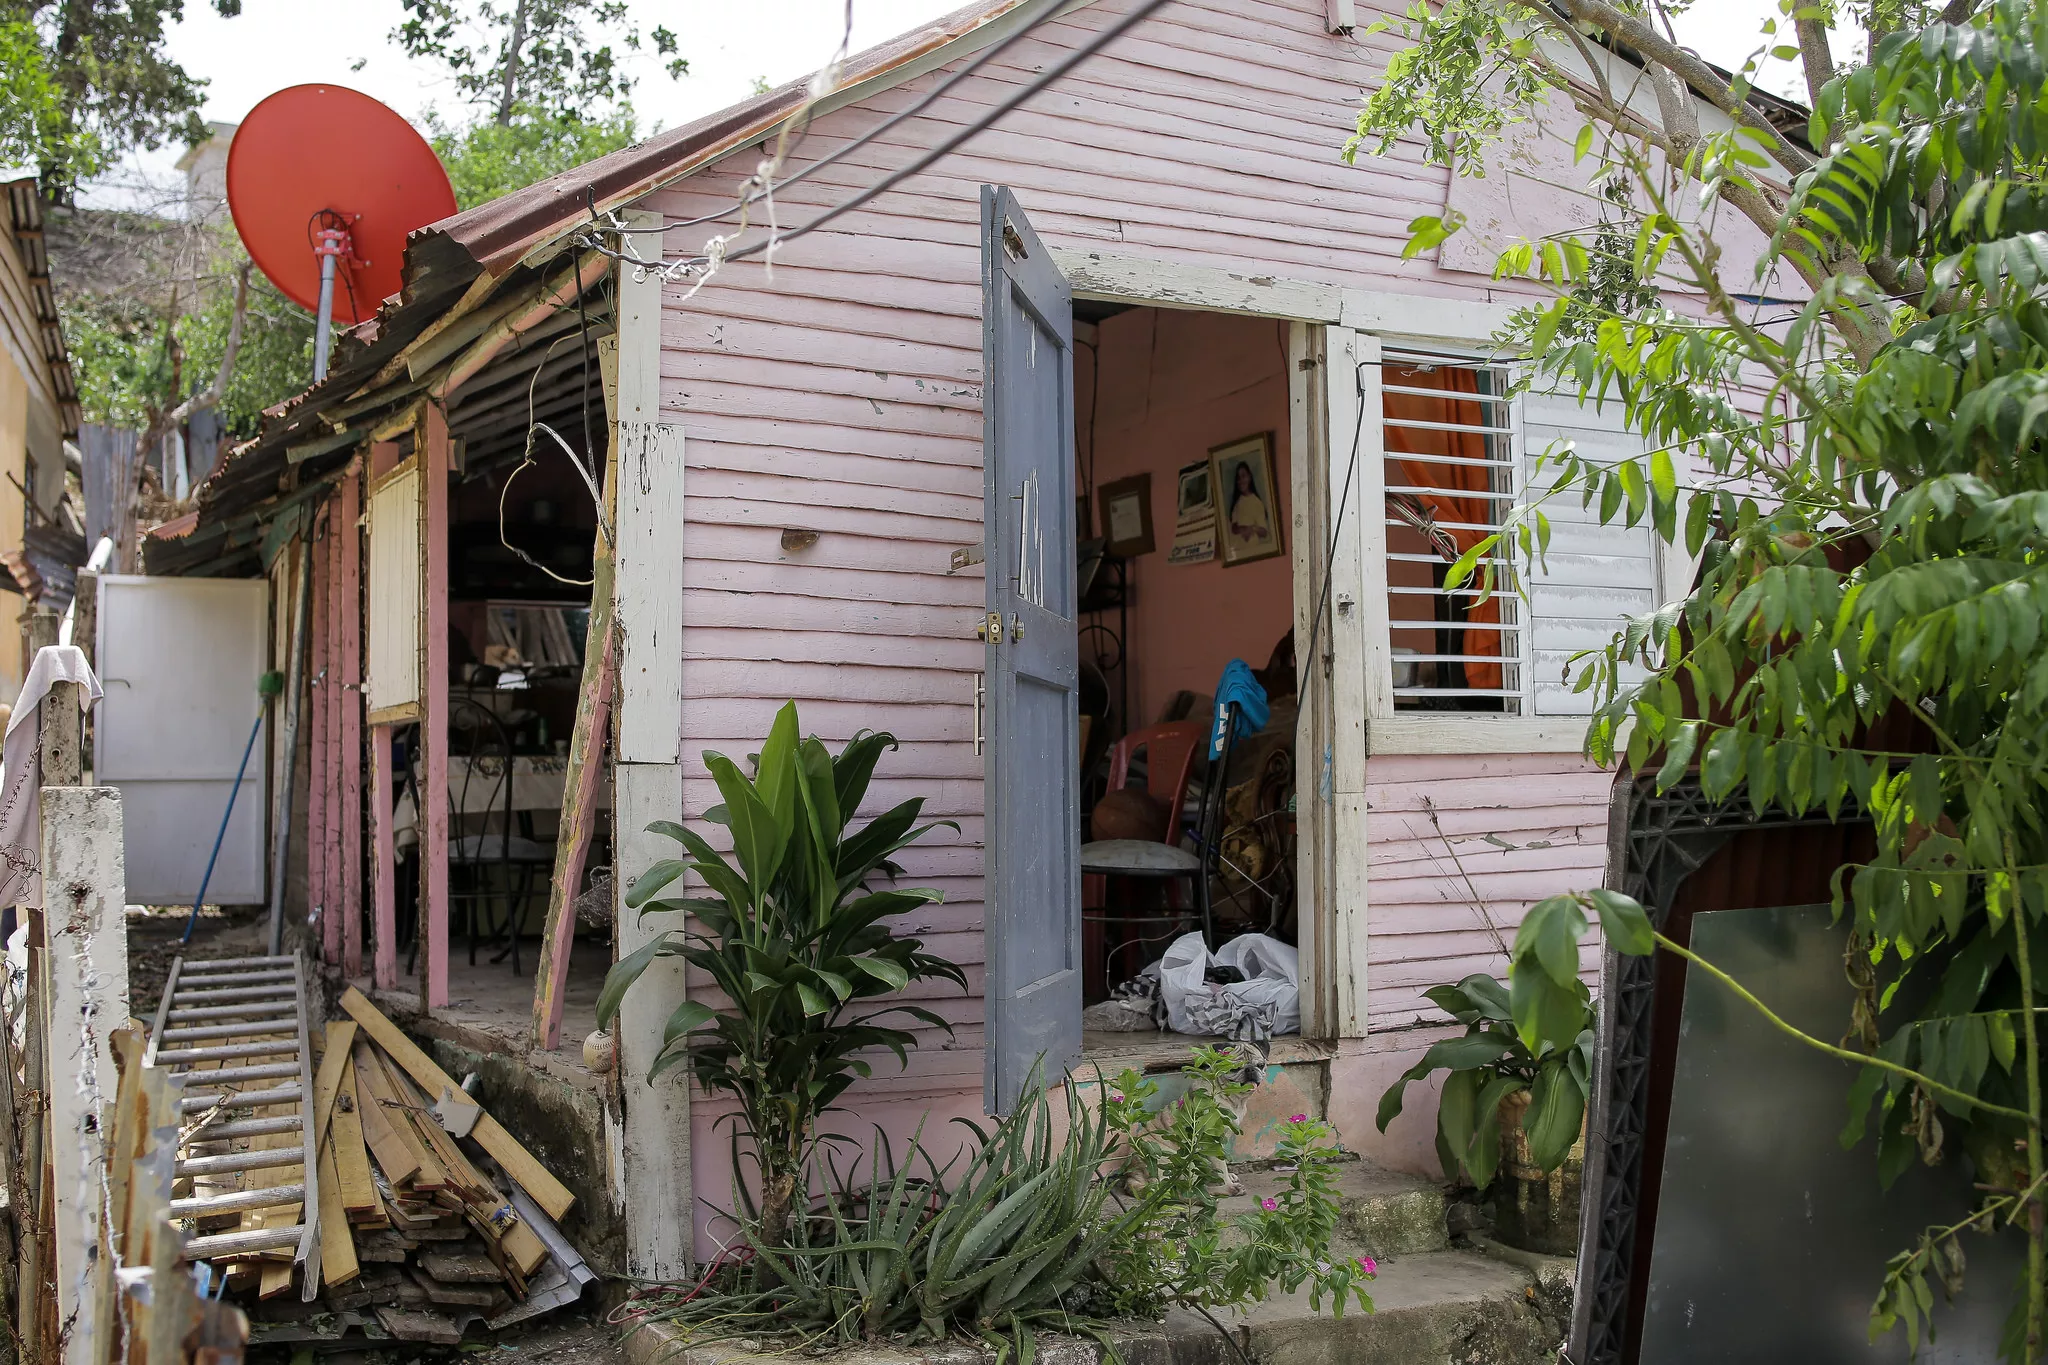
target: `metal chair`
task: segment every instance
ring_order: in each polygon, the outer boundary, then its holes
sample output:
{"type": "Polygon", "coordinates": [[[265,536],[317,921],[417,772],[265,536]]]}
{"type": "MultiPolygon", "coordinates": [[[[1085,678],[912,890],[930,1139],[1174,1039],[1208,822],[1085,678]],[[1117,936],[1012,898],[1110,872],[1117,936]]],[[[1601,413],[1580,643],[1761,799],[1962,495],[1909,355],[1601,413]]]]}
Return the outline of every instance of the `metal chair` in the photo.
{"type": "MultiPolygon", "coordinates": [[[[1188,912],[1180,902],[1182,882],[1193,883],[1193,898],[1205,938],[1214,947],[1213,917],[1209,893],[1209,876],[1223,805],[1223,780],[1234,740],[1237,707],[1229,707],[1223,756],[1211,763],[1194,830],[1195,852],[1179,847],[1183,830],[1182,811],[1197,751],[1209,745],[1211,728],[1202,722],[1175,722],[1132,733],[1112,748],[1108,790],[1124,788],[1136,753],[1145,750],[1147,791],[1166,803],[1171,814],[1164,840],[1099,840],[1082,844],[1080,861],[1084,882],[1083,932],[1098,950],[1110,924],[1158,924],[1167,917],[1157,914],[1112,914],[1105,904],[1109,877],[1163,882],[1173,899],[1172,932],[1178,935],[1188,912]]],[[[1141,936],[1130,942],[1156,941],[1141,936]]]]}
{"type": "Polygon", "coordinates": [[[509,731],[492,709],[470,698],[451,698],[449,718],[450,739],[466,739],[462,779],[449,791],[451,828],[459,831],[470,820],[478,827],[450,837],[450,911],[464,906],[464,931],[469,940],[469,962],[475,966],[479,925],[490,925],[489,905],[501,895],[505,906],[502,921],[485,930],[485,938],[506,940],[491,960],[495,963],[511,957],[513,974],[520,973],[519,934],[538,870],[553,868],[555,847],[520,832],[521,816],[515,807],[513,787],[517,758],[509,731]],[[458,869],[468,870],[471,887],[465,892],[456,890],[458,869]],[[470,793],[481,790],[481,798],[473,801],[470,793]],[[489,873],[497,868],[496,888],[489,873]]]}

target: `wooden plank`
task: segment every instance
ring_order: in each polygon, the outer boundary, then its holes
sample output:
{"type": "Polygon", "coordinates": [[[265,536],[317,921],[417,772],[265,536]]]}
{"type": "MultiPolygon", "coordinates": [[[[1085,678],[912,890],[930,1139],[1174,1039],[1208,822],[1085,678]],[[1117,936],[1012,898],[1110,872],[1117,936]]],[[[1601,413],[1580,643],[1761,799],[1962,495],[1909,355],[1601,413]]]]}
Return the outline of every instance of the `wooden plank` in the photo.
{"type": "Polygon", "coordinates": [[[343,1077],[350,1069],[351,1049],[358,1026],[351,1020],[327,1022],[324,1033],[324,1048],[314,1083],[315,1121],[315,1144],[325,1142],[338,1097],[342,1092],[343,1077]]]}
{"type": "Polygon", "coordinates": [[[339,1200],[350,1218],[375,1215],[382,1208],[369,1168],[356,1072],[351,1057],[345,1052],[336,1105],[330,1121],[327,1140],[340,1179],[339,1200]]]}
{"type": "Polygon", "coordinates": [[[361,623],[361,533],[359,523],[364,464],[360,456],[351,465],[340,486],[339,595],[338,627],[341,644],[341,687],[337,694],[341,716],[341,805],[340,862],[342,878],[343,944],[343,975],[352,979],[362,972],[364,902],[362,797],[363,739],[361,623]]]}
{"type": "MultiPolygon", "coordinates": [[[[559,1045],[565,993],[575,933],[574,907],[596,823],[616,659],[616,634],[613,629],[614,559],[610,542],[602,529],[594,537],[592,594],[585,641],[585,658],[565,777],[556,854],[539,963],[536,968],[532,1035],[538,1048],[550,1052],[559,1045]]],[[[618,502],[618,428],[613,424],[602,481],[604,520],[616,526],[618,502]]],[[[616,338],[607,338],[600,348],[608,378],[616,373],[616,338]]],[[[615,401],[615,380],[605,385],[609,408],[615,401]]]]}
{"type": "Polygon", "coordinates": [[[401,1185],[420,1192],[432,1192],[446,1184],[446,1175],[430,1149],[425,1144],[403,1110],[403,1102],[394,1090],[382,1059],[367,1041],[358,1041],[355,1059],[360,1095],[365,1107],[366,1134],[373,1121],[381,1120],[384,1132],[396,1149],[391,1162],[387,1165],[384,1148],[374,1145],[380,1167],[396,1191],[401,1185]],[[410,1175],[395,1175],[395,1171],[410,1170],[410,1175]]]}
{"type": "Polygon", "coordinates": [[[54,1081],[47,1090],[53,1180],[57,1319],[68,1326],[63,1346],[65,1365],[90,1365],[107,1346],[93,1312],[112,1273],[109,1259],[99,1253],[106,1231],[100,1176],[105,1167],[118,1081],[109,1037],[128,1017],[125,894],[120,793],[114,788],[46,787],[42,791],[41,863],[47,895],[50,1074],[54,1081]]]}
{"type": "Polygon", "coordinates": [[[398,981],[396,930],[396,861],[392,806],[394,786],[392,725],[382,724],[370,726],[370,758],[371,786],[369,801],[373,832],[371,850],[373,915],[373,984],[380,990],[396,989],[398,981]]]}
{"type": "Polygon", "coordinates": [[[438,403],[424,406],[417,437],[423,450],[421,503],[422,613],[424,771],[420,799],[421,951],[419,972],[423,1005],[428,1012],[448,1005],[449,819],[447,804],[449,658],[448,653],[448,493],[450,442],[445,411],[438,403]]]}
{"type": "Polygon", "coordinates": [[[371,1063],[365,1054],[364,1045],[359,1042],[353,1070],[357,1086],[357,1112],[369,1150],[375,1156],[377,1167],[394,1188],[412,1181],[419,1174],[420,1164],[410,1144],[403,1141],[393,1127],[369,1082],[371,1063]]]}
{"type": "Polygon", "coordinates": [[[319,1176],[317,1194],[320,1207],[319,1235],[321,1242],[321,1279],[324,1286],[331,1289],[355,1280],[360,1275],[360,1265],[355,1253],[352,1233],[342,1198],[340,1180],[336,1164],[334,1139],[332,1135],[319,1151],[319,1176]]]}
{"type": "MultiPolygon", "coordinates": [[[[120,1264],[128,1249],[128,1215],[131,1177],[142,1140],[142,1060],[147,1041],[141,1026],[130,1021],[112,1030],[108,1039],[117,1067],[117,1089],[107,1150],[108,1164],[104,1179],[106,1212],[115,1219],[113,1226],[102,1226],[101,1254],[109,1264],[120,1264]]],[[[120,1290],[111,1274],[101,1278],[93,1311],[96,1321],[94,1336],[94,1365],[108,1365],[118,1358],[122,1324],[118,1308],[120,1290]]]]}
{"type": "MultiPolygon", "coordinates": [[[[574,1205],[574,1196],[488,1113],[480,1118],[470,1137],[553,1218],[561,1220],[574,1205]]],[[[457,1083],[353,986],[342,993],[340,1007],[360,1024],[364,1032],[422,1088],[437,1095],[443,1087],[454,1088],[457,1083]]]]}

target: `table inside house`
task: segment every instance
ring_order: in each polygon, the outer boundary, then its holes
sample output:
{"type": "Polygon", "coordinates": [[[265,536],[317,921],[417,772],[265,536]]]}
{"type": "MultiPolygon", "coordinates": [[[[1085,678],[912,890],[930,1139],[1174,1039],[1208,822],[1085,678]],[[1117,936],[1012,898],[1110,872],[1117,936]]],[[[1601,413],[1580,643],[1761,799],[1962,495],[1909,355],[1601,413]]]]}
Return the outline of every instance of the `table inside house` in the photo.
{"type": "MultiPolygon", "coordinates": [[[[486,815],[507,809],[505,786],[505,757],[498,755],[450,755],[447,760],[448,809],[452,815],[486,815]]],[[[519,812],[559,813],[566,785],[568,759],[559,755],[519,755],[512,757],[510,809],[519,812]]],[[[394,813],[394,829],[405,844],[417,824],[411,788],[401,794],[394,813]]],[[[598,809],[610,808],[609,784],[600,783],[597,798],[598,809]]],[[[414,784],[424,786],[424,772],[415,764],[414,784]]]]}

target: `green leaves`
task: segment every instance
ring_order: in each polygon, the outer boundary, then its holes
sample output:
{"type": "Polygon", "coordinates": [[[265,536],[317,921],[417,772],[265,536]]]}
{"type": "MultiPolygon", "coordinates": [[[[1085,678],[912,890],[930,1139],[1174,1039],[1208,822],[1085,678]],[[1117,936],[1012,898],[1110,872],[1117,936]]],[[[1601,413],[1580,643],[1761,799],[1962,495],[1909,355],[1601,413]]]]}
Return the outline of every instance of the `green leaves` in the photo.
{"type": "Polygon", "coordinates": [[[862,826],[854,817],[881,755],[896,743],[886,734],[863,732],[835,756],[817,739],[803,737],[794,704],[781,707],[749,775],[722,754],[706,753],[705,762],[722,798],[714,810],[732,842],[729,856],[698,831],[666,820],[649,828],[681,844],[689,857],[659,861],[636,879],[627,896],[628,908],[692,917],[614,965],[599,996],[599,1021],[609,1027],[626,996],[660,957],[679,956],[713,982],[703,998],[663,1000],[668,1019],[648,1079],[686,1065],[707,1090],[734,1095],[768,1188],[802,1170],[818,1139],[817,1120],[871,1065],[861,1054],[885,1049],[904,1063],[920,1029],[948,1032],[951,1026],[931,1010],[905,1002],[871,1006],[930,980],[966,985],[962,969],[890,929],[887,918],[941,899],[937,891],[907,888],[868,893],[861,883],[932,827],[914,826],[921,803],[913,799],[862,826]]]}

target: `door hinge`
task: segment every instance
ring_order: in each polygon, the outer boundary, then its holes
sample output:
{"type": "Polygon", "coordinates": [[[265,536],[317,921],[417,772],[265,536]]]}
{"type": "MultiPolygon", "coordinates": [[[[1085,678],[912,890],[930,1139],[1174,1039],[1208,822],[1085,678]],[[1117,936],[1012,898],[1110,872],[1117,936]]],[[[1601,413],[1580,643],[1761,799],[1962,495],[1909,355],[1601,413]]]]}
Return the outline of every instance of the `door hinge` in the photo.
{"type": "Polygon", "coordinates": [[[951,551],[948,574],[956,573],[974,565],[985,563],[985,547],[979,544],[956,548],[951,551]]]}

